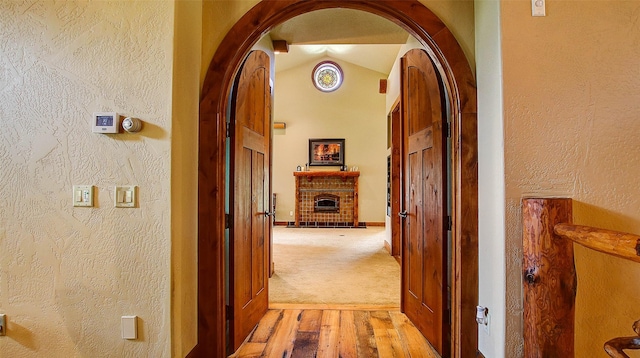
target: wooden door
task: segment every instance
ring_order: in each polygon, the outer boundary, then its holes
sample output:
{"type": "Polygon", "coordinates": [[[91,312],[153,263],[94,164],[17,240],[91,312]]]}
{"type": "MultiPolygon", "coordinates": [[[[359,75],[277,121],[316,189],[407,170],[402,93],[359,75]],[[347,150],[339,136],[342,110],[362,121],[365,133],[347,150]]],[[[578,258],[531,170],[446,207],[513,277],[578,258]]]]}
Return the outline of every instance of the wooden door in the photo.
{"type": "Polygon", "coordinates": [[[442,356],[448,356],[450,336],[447,295],[447,235],[448,225],[446,199],[446,129],[443,93],[437,73],[428,55],[422,50],[415,49],[410,51],[402,58],[401,97],[403,120],[403,159],[402,168],[404,177],[403,196],[402,255],[403,268],[402,275],[402,309],[442,356]]]}
{"type": "Polygon", "coordinates": [[[391,186],[390,190],[391,202],[391,215],[390,219],[391,233],[391,255],[397,259],[401,259],[401,231],[402,219],[396,215],[401,209],[402,196],[401,192],[402,182],[401,184],[402,176],[401,172],[402,162],[402,119],[400,103],[398,99],[390,114],[391,128],[391,186]]]}
{"type": "Polygon", "coordinates": [[[230,259],[229,289],[231,346],[236,350],[267,311],[268,307],[268,287],[271,223],[269,209],[270,188],[269,181],[270,135],[271,131],[270,116],[271,106],[269,56],[260,50],[249,53],[236,79],[232,99],[232,114],[230,127],[231,151],[230,185],[232,186],[229,202],[231,215],[229,255],[230,259]]]}

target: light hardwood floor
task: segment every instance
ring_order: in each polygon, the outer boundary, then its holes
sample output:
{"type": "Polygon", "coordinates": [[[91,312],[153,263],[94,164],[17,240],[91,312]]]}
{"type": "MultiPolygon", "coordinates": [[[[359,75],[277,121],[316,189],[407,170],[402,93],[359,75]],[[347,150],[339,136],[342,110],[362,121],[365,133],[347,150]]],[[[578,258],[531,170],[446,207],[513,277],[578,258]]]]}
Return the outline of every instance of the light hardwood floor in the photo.
{"type": "Polygon", "coordinates": [[[322,357],[333,358],[405,357],[440,358],[426,340],[404,314],[396,310],[376,310],[302,309],[270,309],[241,347],[231,357],[247,357],[318,358],[322,357]]]}

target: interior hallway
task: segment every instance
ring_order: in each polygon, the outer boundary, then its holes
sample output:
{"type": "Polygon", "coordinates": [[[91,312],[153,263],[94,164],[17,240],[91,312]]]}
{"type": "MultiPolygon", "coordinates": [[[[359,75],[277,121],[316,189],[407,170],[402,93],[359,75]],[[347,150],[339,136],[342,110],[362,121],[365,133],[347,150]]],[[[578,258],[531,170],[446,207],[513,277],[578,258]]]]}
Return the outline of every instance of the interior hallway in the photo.
{"type": "Polygon", "coordinates": [[[434,351],[426,340],[404,314],[396,310],[388,311],[377,310],[371,311],[358,310],[280,309],[270,309],[244,343],[231,357],[285,357],[289,358],[336,357],[406,357],[439,358],[438,354],[434,351]]]}

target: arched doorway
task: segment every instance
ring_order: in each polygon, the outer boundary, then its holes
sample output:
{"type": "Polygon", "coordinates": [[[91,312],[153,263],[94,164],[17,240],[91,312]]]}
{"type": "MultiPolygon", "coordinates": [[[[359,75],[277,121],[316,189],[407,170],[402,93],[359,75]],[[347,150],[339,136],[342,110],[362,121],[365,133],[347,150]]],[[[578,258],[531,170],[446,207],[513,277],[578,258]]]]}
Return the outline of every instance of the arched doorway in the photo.
{"type": "Polygon", "coordinates": [[[198,309],[198,344],[191,356],[225,356],[225,285],[224,240],[225,218],[224,208],[226,119],[230,92],[234,77],[247,53],[263,34],[276,25],[298,15],[315,10],[341,7],[369,12],[383,17],[399,25],[421,42],[427,50],[445,83],[445,88],[451,101],[453,154],[452,173],[453,199],[452,235],[452,265],[451,318],[452,356],[461,357],[475,356],[477,344],[477,328],[474,321],[477,298],[477,170],[476,101],[475,80],[462,49],[450,31],[433,13],[417,0],[401,1],[386,0],[372,1],[298,0],[280,1],[263,0],[239,20],[219,45],[206,75],[200,107],[199,156],[198,309]]]}

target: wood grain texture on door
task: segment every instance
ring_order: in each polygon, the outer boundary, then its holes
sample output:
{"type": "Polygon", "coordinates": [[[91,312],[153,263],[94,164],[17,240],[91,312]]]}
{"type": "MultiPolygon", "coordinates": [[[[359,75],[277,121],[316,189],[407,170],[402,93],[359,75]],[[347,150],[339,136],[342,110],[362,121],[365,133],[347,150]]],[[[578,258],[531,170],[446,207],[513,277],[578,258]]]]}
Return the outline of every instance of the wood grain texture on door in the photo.
{"type": "Polygon", "coordinates": [[[446,137],[443,93],[440,80],[428,55],[423,50],[415,49],[408,52],[402,59],[402,82],[401,97],[403,120],[403,157],[402,170],[404,178],[403,193],[403,209],[405,213],[402,228],[403,265],[402,280],[402,309],[442,356],[448,356],[450,332],[447,313],[447,253],[446,158],[446,137]]]}
{"type": "Polygon", "coordinates": [[[269,166],[270,146],[270,117],[271,99],[269,80],[270,67],[269,56],[261,51],[253,51],[247,57],[236,80],[232,97],[231,140],[231,157],[230,180],[231,186],[230,205],[232,216],[230,231],[230,306],[232,314],[229,318],[231,333],[231,343],[233,350],[237,349],[266,312],[268,308],[269,247],[271,228],[271,220],[268,214],[270,206],[269,166]]]}

